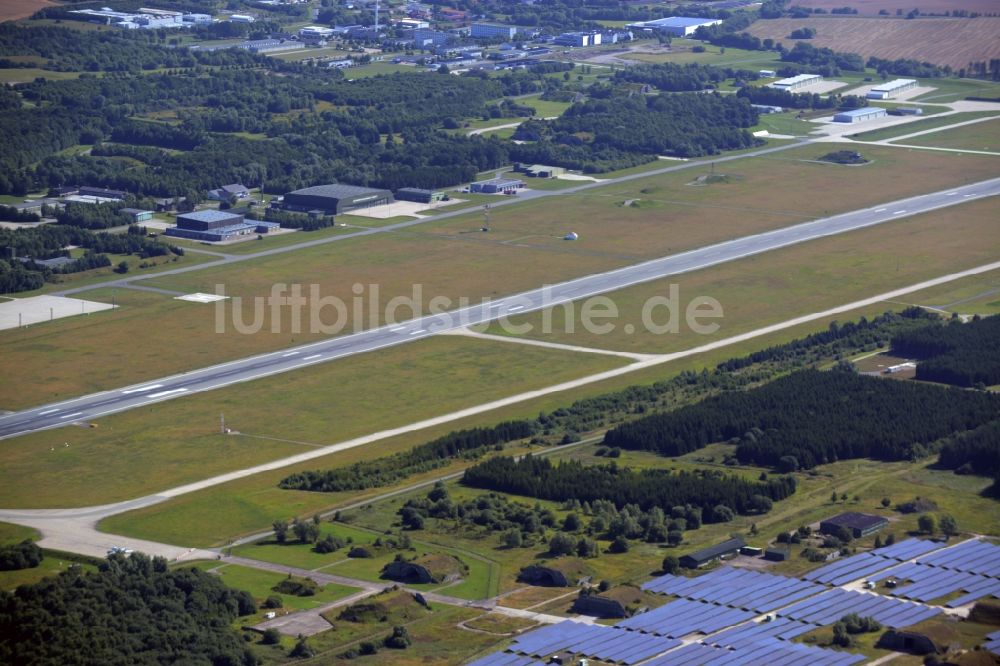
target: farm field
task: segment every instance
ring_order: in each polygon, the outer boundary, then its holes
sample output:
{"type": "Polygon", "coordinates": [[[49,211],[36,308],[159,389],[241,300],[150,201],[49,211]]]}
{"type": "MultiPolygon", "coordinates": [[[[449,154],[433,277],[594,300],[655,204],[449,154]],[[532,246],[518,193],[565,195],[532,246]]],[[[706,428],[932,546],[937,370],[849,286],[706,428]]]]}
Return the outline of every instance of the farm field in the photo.
{"type": "MultiPolygon", "coordinates": [[[[643,353],[666,353],[690,348],[810,312],[821,311],[840,304],[900,288],[923,280],[995,261],[1000,252],[1000,241],[991,217],[995,202],[986,200],[795,246],[708,269],[640,285],[607,294],[618,309],[619,318],[596,321],[613,323],[613,330],[603,334],[586,331],[581,324],[582,303],[510,318],[511,331],[524,324],[531,327],[524,337],[566,344],[643,353]],[[677,285],[679,332],[651,333],[643,323],[643,308],[652,298],[669,296],[671,285],[677,285]],[[715,320],[707,319],[701,323],[718,323],[718,331],[703,336],[684,325],[684,309],[695,297],[714,297],[721,305],[725,316],[715,320]]],[[[670,314],[662,305],[649,316],[658,325],[664,325],[670,314]]],[[[492,323],[489,333],[505,334],[503,322],[492,323]]]]}
{"type": "Polygon", "coordinates": [[[971,120],[997,116],[996,112],[988,111],[971,111],[927,118],[899,125],[848,135],[848,137],[857,141],[883,141],[923,131],[944,127],[971,120]]]}
{"type": "Polygon", "coordinates": [[[58,4],[49,0],[6,0],[0,7],[0,22],[12,21],[27,18],[42,8],[53,6],[58,6],[58,4]]]}
{"type": "Polygon", "coordinates": [[[501,398],[519,390],[527,390],[624,365],[622,358],[591,355],[582,359],[569,352],[536,348],[527,350],[493,342],[450,337],[441,337],[380,351],[377,356],[362,355],[212,392],[101,418],[98,428],[75,428],[44,431],[0,442],[0,506],[46,507],[85,506],[128,499],[231,470],[243,468],[501,398]],[[219,413],[225,414],[226,425],[241,434],[227,436],[219,433],[219,413]]]}
{"type": "MultiPolygon", "coordinates": [[[[275,283],[301,284],[306,295],[315,283],[323,296],[338,296],[349,304],[355,296],[352,285],[379,285],[379,304],[397,294],[410,295],[414,284],[421,284],[424,296],[469,297],[473,302],[696,247],[903,197],[995,176],[997,157],[929,152],[916,163],[905,150],[873,146],[864,150],[872,165],[848,168],[816,161],[825,148],[809,146],[774,155],[726,163],[724,171],[729,181],[706,186],[692,185],[707,166],[589,190],[567,198],[540,200],[493,210],[490,235],[479,232],[483,217],[475,213],[375,237],[352,239],[218,268],[209,267],[188,274],[150,279],[145,284],[185,293],[216,291],[216,285],[225,285],[226,293],[247,299],[268,294],[275,283]],[[561,238],[570,230],[581,238],[570,245],[561,238]],[[790,193],[785,186],[793,180],[803,186],[790,193]],[[624,209],[625,200],[638,202],[624,209]]],[[[258,335],[240,335],[228,324],[222,334],[216,332],[216,307],[173,300],[169,295],[117,291],[121,309],[107,315],[0,333],[0,341],[9,351],[8,361],[47,381],[0,388],[0,408],[13,409],[109,388],[317,339],[318,335],[292,334],[288,321],[280,333],[272,333],[268,312],[258,335]],[[170,349],[170,353],[150,353],[140,364],[119,364],[117,349],[138,340],[149,350],[170,349]],[[38,344],[55,353],[37,354],[38,344]]],[[[111,301],[110,289],[81,293],[90,300],[111,301]]],[[[397,318],[410,318],[408,309],[402,309],[397,318]]]]}
{"type": "MultiPolygon", "coordinates": [[[[959,10],[982,13],[994,11],[996,6],[993,0],[931,0],[927,2],[921,2],[919,9],[924,13],[935,14],[959,10]]],[[[896,15],[897,10],[901,10],[904,15],[913,9],[913,3],[906,0],[852,0],[846,5],[859,11],[859,15],[873,16],[878,14],[881,10],[889,11],[892,15],[896,15]]],[[[837,0],[803,0],[797,4],[803,7],[816,9],[820,8],[829,10],[844,7],[844,3],[837,0]]]]}
{"type": "Polygon", "coordinates": [[[991,120],[911,138],[900,142],[912,145],[928,146],[996,152],[1000,152],[1000,116],[991,120]]]}
{"type": "Polygon", "coordinates": [[[817,32],[816,37],[807,41],[814,46],[830,48],[836,51],[857,53],[867,58],[871,56],[887,59],[908,58],[940,65],[950,65],[955,71],[965,67],[971,62],[987,61],[1000,57],[1000,44],[994,37],[1000,30],[1000,17],[981,17],[974,19],[950,18],[922,18],[914,21],[901,18],[863,18],[813,17],[806,19],[781,18],[770,20],[757,20],[747,31],[762,39],[769,38],[780,41],[790,48],[793,43],[788,37],[793,30],[805,27],[814,28],[817,32]]]}
{"type": "MultiPolygon", "coordinates": [[[[540,411],[552,411],[578,400],[664,379],[686,370],[699,372],[731,358],[737,358],[762,348],[783,343],[827,328],[831,321],[844,321],[881,314],[891,307],[880,303],[761,336],[755,339],[592,384],[526,401],[485,413],[382,440],[374,447],[361,447],[177,497],[159,505],[118,515],[102,521],[98,527],[103,531],[159,541],[196,546],[224,545],[234,539],[268,529],[273,521],[293,514],[306,516],[376,496],[389,489],[385,488],[351,493],[315,493],[281,490],[277,485],[282,478],[297,471],[344,466],[371,458],[374,450],[380,456],[408,449],[455,430],[493,425],[506,420],[536,417],[540,411]]],[[[414,483],[462,469],[458,466],[444,468],[409,480],[414,483]]]]}

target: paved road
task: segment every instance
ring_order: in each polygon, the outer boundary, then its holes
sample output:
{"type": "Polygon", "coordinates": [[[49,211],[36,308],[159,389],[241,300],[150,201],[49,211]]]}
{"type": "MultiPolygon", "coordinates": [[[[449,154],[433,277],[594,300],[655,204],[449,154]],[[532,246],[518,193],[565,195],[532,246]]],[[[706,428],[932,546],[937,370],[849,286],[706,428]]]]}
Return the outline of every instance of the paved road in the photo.
{"type": "Polygon", "coordinates": [[[822,237],[842,233],[981,198],[1000,194],[1000,178],[886,203],[877,206],[712,245],[706,247],[576,279],[465,308],[421,317],[409,321],[226,363],[114,390],[107,391],[4,415],[0,419],[0,439],[77,422],[89,421],[102,416],[334,360],[422,339],[451,330],[537,310],[673,275],[692,271],[822,237]]]}

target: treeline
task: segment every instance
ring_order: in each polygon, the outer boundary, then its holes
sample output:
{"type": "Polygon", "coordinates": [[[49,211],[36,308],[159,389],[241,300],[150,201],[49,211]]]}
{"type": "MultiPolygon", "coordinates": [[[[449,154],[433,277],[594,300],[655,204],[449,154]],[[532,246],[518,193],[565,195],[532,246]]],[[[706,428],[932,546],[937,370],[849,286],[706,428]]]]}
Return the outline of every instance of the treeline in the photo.
{"type": "Polygon", "coordinates": [[[558,120],[533,120],[523,123],[514,137],[532,142],[510,147],[510,156],[515,161],[558,165],[591,173],[603,172],[652,161],[659,155],[694,157],[748,148],[761,143],[746,130],[757,123],[757,112],[744,99],[712,93],[699,95],[670,95],[623,97],[591,100],[573,105],[558,120]]]}
{"type": "Polygon", "coordinates": [[[968,387],[1000,384],[1000,314],[984,318],[976,318],[972,321],[964,324],[955,319],[946,325],[937,324],[899,334],[893,338],[892,345],[895,354],[921,359],[917,366],[917,379],[968,387]]]}
{"type": "Polygon", "coordinates": [[[1000,420],[996,420],[971,431],[957,435],[943,445],[940,452],[938,463],[942,468],[954,470],[960,474],[972,474],[981,476],[1000,477],[1000,420]]]}
{"type": "Polygon", "coordinates": [[[616,82],[629,83],[642,83],[651,85],[662,91],[698,91],[710,88],[730,77],[731,73],[720,68],[694,63],[682,65],[671,63],[639,65],[616,71],[613,78],[616,82]]]}
{"type": "Polygon", "coordinates": [[[19,570],[38,567],[44,557],[41,549],[29,539],[17,544],[0,546],[0,571],[6,571],[19,570]]]}
{"type": "Polygon", "coordinates": [[[737,441],[736,456],[742,463],[805,469],[839,460],[866,457],[882,460],[907,460],[927,455],[940,438],[981,425],[993,419],[1000,408],[1000,397],[887,380],[844,371],[822,372],[805,369],[748,391],[721,394],[672,412],[654,415],[610,429],[604,439],[606,446],[655,451],[667,456],[679,456],[714,442],[737,441]]]}
{"type": "Polygon", "coordinates": [[[707,470],[673,472],[661,469],[634,470],[614,465],[585,465],[577,461],[564,461],[555,465],[548,459],[528,455],[518,460],[508,457],[492,458],[468,468],[463,475],[462,483],[468,486],[556,501],[574,500],[593,502],[604,498],[620,508],[632,503],[644,510],[690,504],[703,509],[705,522],[721,522],[732,517],[715,511],[715,507],[724,506],[741,515],[758,512],[762,506],[761,497],[776,502],[795,493],[796,481],[792,476],[773,477],[765,481],[750,481],[738,476],[707,470]]]}
{"type": "Polygon", "coordinates": [[[929,322],[939,320],[938,316],[918,307],[909,307],[899,312],[888,312],[870,319],[862,317],[856,322],[831,322],[827,329],[787,343],[754,352],[744,357],[725,361],[717,366],[718,371],[731,372],[757,364],[796,361],[803,363],[819,360],[821,356],[814,355],[817,349],[828,357],[838,359],[853,350],[870,350],[888,348],[892,340],[907,331],[924,327],[929,322]]]}
{"type": "Polygon", "coordinates": [[[38,214],[31,212],[19,210],[12,206],[0,205],[0,221],[21,222],[38,222],[41,218],[38,214]]]}
{"type": "Polygon", "coordinates": [[[793,48],[782,53],[781,60],[787,62],[791,62],[806,66],[813,72],[826,76],[833,76],[839,74],[841,70],[863,72],[865,68],[865,60],[859,55],[851,53],[836,52],[828,48],[819,47],[803,42],[797,42],[793,48]]]}
{"type": "Polygon", "coordinates": [[[170,571],[165,560],[135,553],[130,556],[112,555],[97,573],[65,572],[32,585],[21,586],[14,592],[0,591],[0,662],[8,664],[77,664],[109,666],[167,663],[224,664],[232,666],[254,666],[258,659],[231,625],[240,616],[256,613],[256,605],[251,595],[226,588],[219,578],[193,568],[170,571]]]}
{"type": "Polygon", "coordinates": [[[536,432],[535,424],[527,421],[510,421],[488,428],[478,428],[453,432],[403,453],[354,464],[348,467],[328,470],[298,472],[283,479],[278,485],[284,489],[332,492],[363,489],[390,485],[411,475],[444,466],[460,456],[471,459],[506,443],[530,437],[536,432]]]}
{"type": "Polygon", "coordinates": [[[242,49],[231,49],[208,52],[198,52],[183,48],[171,48],[161,43],[155,31],[138,30],[88,31],[55,26],[24,26],[11,22],[0,24],[0,57],[19,56],[32,56],[47,59],[41,68],[58,71],[111,72],[147,71],[162,68],[190,68],[202,65],[253,65],[262,61],[262,56],[255,56],[242,49]]]}
{"type": "Polygon", "coordinates": [[[942,67],[931,63],[908,59],[885,60],[872,56],[866,62],[867,67],[877,70],[880,75],[889,75],[928,78],[934,78],[948,76],[952,73],[951,67],[946,65],[942,67]]]}
{"type": "Polygon", "coordinates": [[[751,86],[747,85],[740,88],[737,92],[737,97],[746,99],[753,104],[779,106],[789,109],[818,109],[857,108],[865,106],[865,99],[852,95],[843,96],[831,94],[824,97],[816,93],[798,93],[762,86],[751,86]]]}

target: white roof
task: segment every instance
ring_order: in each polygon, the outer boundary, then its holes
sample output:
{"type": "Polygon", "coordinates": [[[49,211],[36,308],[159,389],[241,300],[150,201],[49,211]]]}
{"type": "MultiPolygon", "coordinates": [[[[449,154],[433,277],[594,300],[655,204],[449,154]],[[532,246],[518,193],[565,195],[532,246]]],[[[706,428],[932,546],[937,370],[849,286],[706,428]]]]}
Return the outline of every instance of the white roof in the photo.
{"type": "Polygon", "coordinates": [[[890,92],[899,88],[917,84],[917,81],[913,79],[896,79],[879,85],[871,89],[872,92],[890,92]]]}

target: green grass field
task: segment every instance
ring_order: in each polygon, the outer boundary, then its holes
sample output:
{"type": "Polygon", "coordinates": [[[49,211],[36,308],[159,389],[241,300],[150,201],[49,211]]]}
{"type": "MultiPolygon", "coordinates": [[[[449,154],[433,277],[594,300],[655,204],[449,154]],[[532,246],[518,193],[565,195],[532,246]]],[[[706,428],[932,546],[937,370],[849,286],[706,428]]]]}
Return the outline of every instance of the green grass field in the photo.
{"type": "Polygon", "coordinates": [[[913,99],[917,102],[946,103],[962,100],[968,97],[997,98],[1000,94],[1000,84],[974,79],[962,79],[940,78],[931,80],[928,84],[936,89],[913,99]]]}
{"type": "Polygon", "coordinates": [[[40,536],[39,532],[32,528],[14,524],[0,522],[0,545],[16,544],[28,539],[37,540],[40,536]]]}
{"type": "Polygon", "coordinates": [[[929,134],[901,141],[909,145],[929,146],[945,148],[976,150],[995,152],[1000,151],[1000,115],[996,118],[956,128],[943,130],[929,134]]]}
{"type": "Polygon", "coordinates": [[[993,271],[913,294],[908,296],[907,300],[917,304],[939,308],[964,315],[988,315],[1000,313],[1000,271],[993,271]]]}
{"type": "MultiPolygon", "coordinates": [[[[496,321],[487,329],[490,333],[515,336],[522,326],[529,326],[523,337],[588,347],[648,353],[665,353],[690,348],[795,317],[872,296],[963,269],[990,263],[1000,252],[1000,242],[989,214],[994,204],[987,200],[786,248],[712,268],[634,286],[609,294],[619,317],[593,320],[593,325],[613,324],[611,331],[584,327],[583,302],[509,319],[509,325],[496,321]],[[643,312],[655,298],[669,298],[671,285],[676,285],[679,329],[655,331],[644,325],[643,312]],[[685,309],[699,297],[714,298],[722,307],[724,317],[701,322],[719,324],[716,332],[701,335],[685,324],[685,309]]],[[[664,327],[671,315],[666,305],[645,311],[653,324],[664,327]]]]}
{"type": "MultiPolygon", "coordinates": [[[[315,596],[305,597],[276,593],[272,588],[286,578],[285,574],[246,567],[239,565],[208,562],[198,567],[216,573],[227,586],[248,592],[259,602],[272,595],[278,595],[283,600],[283,608],[291,610],[306,610],[320,607],[359,591],[359,589],[332,583],[322,586],[315,596]]],[[[251,618],[241,618],[241,624],[252,624],[263,619],[263,612],[251,618]]]]}
{"type": "Polygon", "coordinates": [[[78,567],[80,571],[93,572],[97,569],[92,564],[82,563],[51,553],[47,553],[38,567],[27,569],[11,571],[0,571],[0,590],[11,591],[22,585],[31,585],[39,582],[44,578],[50,577],[69,570],[73,567],[78,567]]]}
{"type": "MultiPolygon", "coordinates": [[[[175,498],[159,505],[119,515],[101,522],[99,527],[104,531],[159,541],[197,546],[224,545],[236,538],[268,529],[273,521],[295,515],[309,517],[315,513],[376,496],[391,489],[383,488],[369,491],[345,493],[312,493],[280,490],[276,484],[288,474],[299,470],[337,467],[368,459],[374,454],[381,456],[408,449],[454,430],[491,425],[506,420],[535,417],[541,411],[552,411],[580,399],[600,395],[630,386],[647,384],[670,377],[684,370],[701,371],[723,361],[825,329],[831,321],[849,321],[864,315],[870,317],[890,309],[887,305],[879,304],[791,328],[755,339],[660,366],[642,370],[599,383],[545,396],[493,411],[383,440],[373,448],[361,447],[272,472],[267,472],[175,498]]],[[[411,484],[461,468],[452,466],[410,479],[411,484]]]]}
{"type": "MultiPolygon", "coordinates": [[[[98,428],[78,428],[44,431],[0,442],[0,506],[46,507],[83,506],[122,500],[272,460],[497,399],[521,391],[624,365],[623,359],[534,348],[530,349],[466,338],[438,337],[428,340],[308,368],[190,398],[179,399],[102,418],[98,428]],[[236,436],[219,434],[219,414],[224,412],[227,426],[242,433],[236,436]]],[[[380,443],[366,449],[380,451],[380,443]]]]}
{"type": "Polygon", "coordinates": [[[975,119],[996,116],[996,112],[986,111],[975,111],[973,112],[963,112],[918,120],[900,125],[849,135],[853,139],[859,141],[879,141],[907,135],[913,133],[947,126],[975,119]]]}

